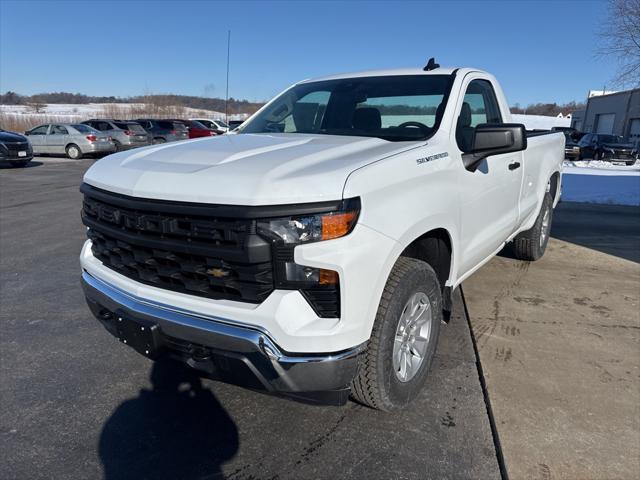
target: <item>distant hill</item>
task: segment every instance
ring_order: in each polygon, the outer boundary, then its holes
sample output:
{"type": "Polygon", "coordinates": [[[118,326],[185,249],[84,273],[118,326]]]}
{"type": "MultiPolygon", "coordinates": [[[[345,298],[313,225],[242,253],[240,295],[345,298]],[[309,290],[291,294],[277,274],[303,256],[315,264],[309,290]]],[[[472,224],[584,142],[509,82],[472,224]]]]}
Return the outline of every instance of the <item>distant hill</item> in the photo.
{"type": "MultiPolygon", "coordinates": [[[[159,107],[177,106],[201,110],[207,110],[221,112],[225,112],[225,100],[220,98],[212,98],[192,96],[168,94],[127,97],[101,96],[92,96],[76,93],[63,92],[41,93],[28,96],[9,91],[0,95],[0,104],[7,105],[68,104],[80,105],[93,103],[102,104],[132,104],[130,103],[153,105],[159,107]]],[[[228,111],[229,115],[242,114],[251,114],[258,110],[264,104],[231,98],[228,103],[228,111]]]]}

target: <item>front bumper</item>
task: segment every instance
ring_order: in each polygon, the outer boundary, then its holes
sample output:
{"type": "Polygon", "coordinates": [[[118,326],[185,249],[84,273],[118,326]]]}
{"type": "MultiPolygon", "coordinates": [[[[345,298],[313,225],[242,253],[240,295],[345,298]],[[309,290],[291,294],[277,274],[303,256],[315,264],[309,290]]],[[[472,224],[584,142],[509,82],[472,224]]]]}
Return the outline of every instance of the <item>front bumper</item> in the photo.
{"type": "Polygon", "coordinates": [[[613,162],[626,162],[630,161],[637,160],[638,156],[637,152],[633,151],[617,151],[605,150],[602,154],[602,159],[607,160],[613,162]]]}
{"type": "Polygon", "coordinates": [[[264,332],[257,329],[230,324],[222,319],[177,309],[158,303],[136,297],[94,277],[85,271],[82,275],[82,286],[90,309],[110,333],[118,337],[116,322],[122,317],[145,324],[157,325],[160,352],[178,359],[216,379],[250,388],[291,396],[304,401],[340,405],[346,402],[349,392],[349,384],[357,372],[359,355],[363,351],[364,345],[344,351],[327,354],[298,354],[285,352],[264,332]]]}
{"type": "Polygon", "coordinates": [[[579,149],[565,149],[565,158],[570,158],[574,159],[579,157],[580,156],[580,152],[579,149]]]}

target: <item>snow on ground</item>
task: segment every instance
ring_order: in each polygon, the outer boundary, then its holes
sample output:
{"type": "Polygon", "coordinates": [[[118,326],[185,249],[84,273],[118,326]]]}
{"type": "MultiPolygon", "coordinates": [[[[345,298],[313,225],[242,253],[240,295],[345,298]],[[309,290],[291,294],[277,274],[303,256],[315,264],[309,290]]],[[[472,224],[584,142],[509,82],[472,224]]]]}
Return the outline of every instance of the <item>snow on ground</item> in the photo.
{"type": "Polygon", "coordinates": [[[579,161],[575,162],[565,161],[563,170],[562,191],[562,200],[590,203],[640,206],[640,163],[633,166],[615,165],[608,162],[596,161],[579,161]]]}
{"type": "MultiPolygon", "coordinates": [[[[105,112],[116,114],[124,117],[128,117],[128,112],[135,111],[142,111],[146,109],[146,105],[139,103],[91,103],[87,104],[45,104],[40,108],[40,112],[35,113],[33,107],[28,105],[0,105],[0,113],[7,115],[23,116],[25,115],[35,119],[38,115],[59,117],[57,121],[62,121],[61,117],[68,117],[68,121],[78,121],[93,117],[105,117],[105,112]]],[[[221,112],[187,107],[178,107],[188,118],[201,117],[215,119],[223,119],[225,115],[221,112]]],[[[246,114],[240,114],[236,115],[228,115],[231,120],[240,120],[249,116],[246,114]]],[[[150,111],[154,108],[150,106],[150,111]]]]}
{"type": "Polygon", "coordinates": [[[515,114],[511,115],[513,123],[523,123],[528,130],[538,129],[549,130],[553,127],[569,127],[571,122],[571,118],[561,118],[550,116],[515,114]]]}

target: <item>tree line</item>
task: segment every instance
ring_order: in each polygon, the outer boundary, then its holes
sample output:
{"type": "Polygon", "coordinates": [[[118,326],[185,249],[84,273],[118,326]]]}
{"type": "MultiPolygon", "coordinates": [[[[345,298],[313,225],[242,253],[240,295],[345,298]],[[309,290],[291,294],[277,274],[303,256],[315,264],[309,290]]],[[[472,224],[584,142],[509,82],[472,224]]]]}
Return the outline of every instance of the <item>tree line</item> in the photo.
{"type": "MultiPolygon", "coordinates": [[[[78,93],[60,92],[40,93],[32,95],[21,95],[15,92],[9,91],[0,95],[0,104],[9,105],[79,104],[98,103],[108,104],[137,103],[142,103],[160,107],[169,106],[178,106],[204,110],[211,110],[221,112],[225,112],[225,100],[220,98],[214,98],[169,94],[146,95],[127,97],[103,96],[91,96],[78,93]]],[[[228,111],[229,115],[244,113],[253,113],[264,104],[259,102],[250,102],[245,100],[230,98],[228,102],[228,111]]]]}

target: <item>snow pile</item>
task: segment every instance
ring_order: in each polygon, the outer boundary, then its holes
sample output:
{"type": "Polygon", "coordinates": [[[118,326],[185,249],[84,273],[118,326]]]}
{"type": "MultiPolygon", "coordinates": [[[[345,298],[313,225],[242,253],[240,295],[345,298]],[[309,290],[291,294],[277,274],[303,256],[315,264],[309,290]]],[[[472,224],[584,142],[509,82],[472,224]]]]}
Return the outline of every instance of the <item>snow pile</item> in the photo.
{"type": "Polygon", "coordinates": [[[545,130],[549,130],[553,127],[570,127],[571,122],[571,118],[562,118],[549,116],[537,115],[511,114],[513,123],[520,123],[525,125],[528,130],[540,129],[545,130]]]}
{"type": "Polygon", "coordinates": [[[563,169],[562,192],[562,199],[568,201],[590,203],[640,206],[640,166],[615,166],[607,162],[574,162],[578,163],[605,164],[603,165],[576,166],[571,162],[566,162],[563,169]]]}

